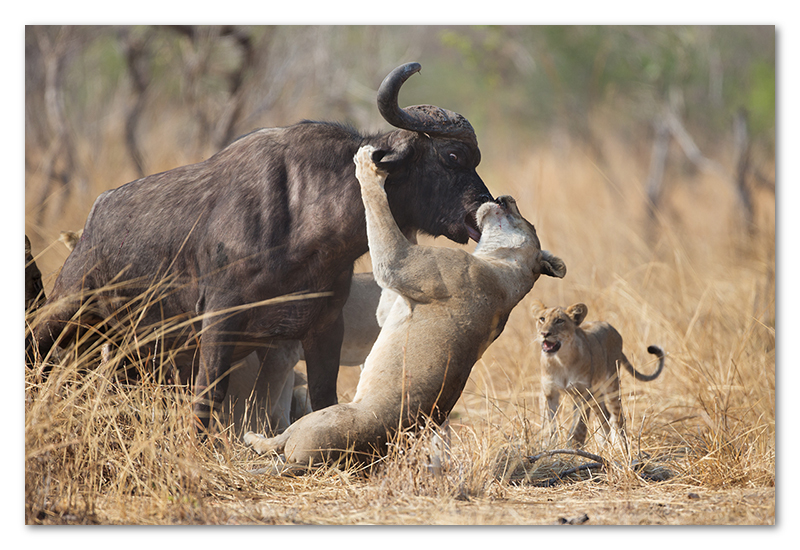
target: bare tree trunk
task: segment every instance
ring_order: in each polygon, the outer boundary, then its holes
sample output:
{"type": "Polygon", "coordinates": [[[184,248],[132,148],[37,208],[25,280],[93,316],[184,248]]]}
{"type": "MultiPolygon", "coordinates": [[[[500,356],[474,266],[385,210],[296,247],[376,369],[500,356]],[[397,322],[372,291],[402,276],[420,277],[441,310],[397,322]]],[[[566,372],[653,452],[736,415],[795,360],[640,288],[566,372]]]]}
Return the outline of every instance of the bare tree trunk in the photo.
{"type": "Polygon", "coordinates": [[[236,136],[236,129],[241,119],[244,105],[244,89],[245,75],[253,67],[255,59],[255,51],[252,39],[244,30],[233,26],[223,27],[221,32],[222,36],[231,36],[239,47],[242,57],[239,66],[228,75],[230,100],[220,119],[219,128],[215,142],[216,148],[222,148],[231,142],[236,136]]]}
{"type": "Polygon", "coordinates": [[[218,150],[230,143],[237,136],[237,129],[243,115],[245,92],[244,85],[248,71],[252,70],[255,60],[255,48],[251,37],[246,30],[236,26],[208,27],[178,25],[169,27],[189,38],[189,45],[185,51],[187,88],[189,92],[189,102],[200,127],[200,140],[201,148],[205,148],[210,144],[218,150]],[[207,72],[212,54],[217,42],[221,39],[228,37],[233,40],[242,55],[236,68],[227,73],[228,97],[223,103],[223,110],[219,113],[210,112],[200,99],[204,97],[201,82],[202,76],[207,72]]]}
{"type": "Polygon", "coordinates": [[[202,102],[205,95],[201,89],[201,78],[207,71],[212,45],[218,34],[218,27],[183,25],[169,26],[188,38],[188,44],[182,42],[183,61],[182,65],[183,75],[186,85],[188,103],[192,113],[192,117],[199,127],[199,134],[197,138],[197,143],[202,157],[208,153],[212,134],[212,124],[202,102]]]}
{"type": "Polygon", "coordinates": [[[663,191],[663,180],[671,136],[669,127],[663,116],[658,116],[654,122],[655,135],[652,148],[648,178],[645,186],[647,198],[647,229],[648,241],[652,244],[657,233],[657,225],[656,214],[663,191]]]}
{"type": "MultiPolygon", "coordinates": [[[[677,101],[673,100],[664,108],[663,113],[655,122],[656,130],[648,178],[646,185],[648,217],[648,234],[654,236],[656,210],[663,190],[663,177],[670,140],[674,138],[688,159],[701,170],[714,175],[735,186],[742,209],[743,224],[750,236],[755,232],[754,208],[752,194],[747,178],[748,174],[753,171],[751,167],[751,149],[748,133],[746,111],[740,110],[734,121],[734,143],[736,158],[736,168],[734,176],[717,162],[704,156],[682,123],[678,111],[677,101]]],[[[680,95],[674,94],[673,99],[680,95]]]]}
{"type": "Polygon", "coordinates": [[[147,38],[143,39],[135,37],[130,33],[130,28],[125,28],[121,37],[129,72],[131,76],[134,96],[134,103],[127,113],[125,125],[125,139],[126,147],[139,176],[142,177],[146,174],[142,152],[138,141],[137,130],[139,119],[147,99],[147,92],[151,79],[149,64],[146,47],[147,38]]]}
{"type": "MultiPolygon", "coordinates": [[[[43,169],[43,185],[38,202],[40,206],[37,216],[38,223],[42,223],[46,215],[48,199],[53,191],[53,182],[60,184],[59,205],[67,199],[72,189],[69,184],[75,177],[75,153],[73,143],[69,138],[67,122],[64,114],[63,81],[64,67],[72,31],[70,27],[60,27],[52,37],[48,27],[37,27],[35,31],[44,66],[44,113],[50,141],[42,163],[43,169]]],[[[86,182],[79,178],[76,182],[81,191],[86,192],[86,182]]]]}
{"type": "Polygon", "coordinates": [[[734,142],[736,154],[736,174],[735,181],[739,199],[743,209],[746,228],[749,234],[752,235],[755,229],[754,224],[754,210],[751,192],[747,184],[747,175],[749,170],[750,160],[750,144],[747,126],[747,114],[744,109],[740,109],[737,113],[734,120],[734,142]]]}

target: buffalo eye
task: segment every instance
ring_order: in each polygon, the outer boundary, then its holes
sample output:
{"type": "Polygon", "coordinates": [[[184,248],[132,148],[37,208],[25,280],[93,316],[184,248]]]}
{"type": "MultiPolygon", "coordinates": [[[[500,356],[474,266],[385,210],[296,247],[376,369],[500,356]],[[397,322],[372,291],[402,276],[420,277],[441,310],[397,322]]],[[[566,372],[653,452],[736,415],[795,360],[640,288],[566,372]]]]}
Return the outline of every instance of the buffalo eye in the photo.
{"type": "Polygon", "coordinates": [[[450,152],[452,153],[449,153],[449,158],[452,162],[457,163],[458,163],[459,159],[458,155],[454,153],[450,152]]]}

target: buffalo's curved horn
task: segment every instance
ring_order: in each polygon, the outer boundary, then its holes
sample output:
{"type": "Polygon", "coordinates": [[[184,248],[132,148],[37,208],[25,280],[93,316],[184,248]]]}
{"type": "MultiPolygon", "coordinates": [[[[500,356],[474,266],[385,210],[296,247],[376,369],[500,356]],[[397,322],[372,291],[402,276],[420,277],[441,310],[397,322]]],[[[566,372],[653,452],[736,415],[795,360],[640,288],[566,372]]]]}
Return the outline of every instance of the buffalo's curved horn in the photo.
{"type": "Polygon", "coordinates": [[[398,104],[398,94],[403,83],[412,75],[421,70],[421,64],[413,62],[400,66],[395,69],[384,79],[379,88],[377,96],[378,109],[386,121],[398,128],[435,135],[472,140],[476,141],[474,130],[468,121],[460,114],[431,105],[420,105],[404,108],[400,108],[398,104]]]}

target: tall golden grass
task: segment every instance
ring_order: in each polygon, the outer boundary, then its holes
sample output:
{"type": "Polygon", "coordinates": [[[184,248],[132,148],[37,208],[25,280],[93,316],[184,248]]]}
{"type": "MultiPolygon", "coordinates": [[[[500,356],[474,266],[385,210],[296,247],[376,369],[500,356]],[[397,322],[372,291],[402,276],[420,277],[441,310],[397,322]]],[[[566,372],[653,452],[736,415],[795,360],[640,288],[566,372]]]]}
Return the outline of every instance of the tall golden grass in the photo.
{"type": "MultiPolygon", "coordinates": [[[[493,193],[515,195],[522,213],[536,225],[543,246],[565,259],[569,270],[565,280],[542,279],[512,313],[504,332],[476,365],[452,416],[451,457],[437,473],[430,470],[429,434],[403,434],[380,465],[367,474],[355,469],[324,468],[297,479],[248,474],[265,462],[244,446],[235,427],[224,429],[212,444],[197,441],[190,431],[191,411],[188,392],[145,374],[139,383],[129,384],[115,373],[120,353],[136,356],[123,348],[107,363],[95,368],[98,353],[66,352],[48,379],[31,369],[25,375],[25,523],[305,523],[382,524],[549,523],[590,506],[592,523],[774,523],[775,437],[775,196],[757,195],[757,226],[751,234],[742,228],[734,187],[717,177],[673,169],[655,225],[647,229],[643,185],[647,167],[621,141],[605,143],[614,174],[606,173],[578,148],[508,145],[500,137],[482,140],[484,162],[479,170],[493,193]],[[588,304],[588,320],[607,320],[623,334],[627,355],[642,372],[654,367],[645,347],[656,343],[668,353],[664,374],[648,384],[622,373],[622,389],[630,442],[629,452],[601,446],[591,435],[586,449],[610,459],[611,465],[588,481],[575,480],[546,489],[533,483],[584,461],[560,455],[531,464],[526,457],[566,443],[549,441],[542,427],[538,356],[530,305],[534,298],[550,305],[588,304]],[[648,480],[642,471],[663,481],[648,480]]],[[[67,252],[57,241],[59,230],[80,228],[94,197],[73,197],[63,204],[62,214],[36,226],[33,214],[40,205],[27,204],[26,226],[48,291],[67,252]]],[[[129,181],[120,144],[111,139],[91,170],[93,194],[129,181]]],[[[351,399],[358,369],[343,369],[339,379],[341,400],[351,399]]],[[[31,171],[26,182],[29,198],[41,183],[31,171]]],[[[566,414],[559,417],[565,431],[570,423],[566,414]]]]}

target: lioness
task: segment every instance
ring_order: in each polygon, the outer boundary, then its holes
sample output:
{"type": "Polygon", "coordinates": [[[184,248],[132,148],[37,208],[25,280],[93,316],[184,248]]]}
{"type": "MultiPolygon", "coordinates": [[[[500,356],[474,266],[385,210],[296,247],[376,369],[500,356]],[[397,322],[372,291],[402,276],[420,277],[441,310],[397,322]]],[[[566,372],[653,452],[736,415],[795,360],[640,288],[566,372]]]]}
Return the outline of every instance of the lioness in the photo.
{"type": "Polygon", "coordinates": [[[560,391],[566,390],[575,397],[576,419],[569,439],[576,447],[584,444],[587,428],[586,423],[592,408],[598,412],[605,435],[609,437],[609,424],[613,430],[610,435],[613,443],[619,433],[625,445],[625,423],[620,396],[618,366],[622,365],[639,381],[651,381],[659,376],[664,366],[664,351],[653,344],[646,350],[659,358],[657,371],[651,375],[644,375],[635,370],[623,352],[623,339],[614,327],[605,322],[595,322],[580,326],[589,311],[584,303],[577,303],[565,309],[558,307],[548,308],[537,300],[531,308],[537,325],[537,340],[541,342],[542,383],[551,429],[555,431],[554,417],[558,408],[560,391]]]}
{"type": "Polygon", "coordinates": [[[528,293],[541,274],[562,278],[567,270],[562,260],[541,249],[534,227],[521,216],[512,197],[504,197],[483,204],[476,215],[481,236],[473,254],[460,249],[437,248],[411,244],[401,233],[392,216],[384,189],[386,175],[373,164],[378,154],[370,145],[360,148],[354,159],[366,213],[368,238],[375,279],[383,287],[398,293],[376,342],[368,356],[353,401],[318,410],[292,424],[283,434],[269,439],[249,431],[244,440],[260,454],[268,452],[284,453],[287,465],[304,466],[348,458],[360,463],[387,452],[386,443],[397,431],[415,427],[427,417],[439,425],[446,420],[466,384],[471,368],[501,331],[513,307],[528,293]]]}

